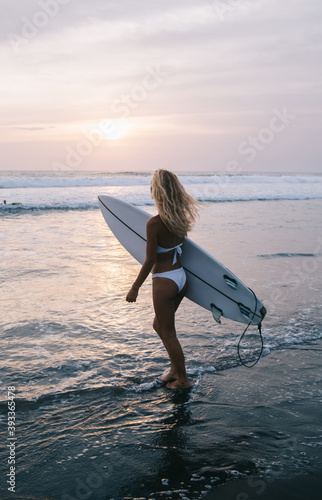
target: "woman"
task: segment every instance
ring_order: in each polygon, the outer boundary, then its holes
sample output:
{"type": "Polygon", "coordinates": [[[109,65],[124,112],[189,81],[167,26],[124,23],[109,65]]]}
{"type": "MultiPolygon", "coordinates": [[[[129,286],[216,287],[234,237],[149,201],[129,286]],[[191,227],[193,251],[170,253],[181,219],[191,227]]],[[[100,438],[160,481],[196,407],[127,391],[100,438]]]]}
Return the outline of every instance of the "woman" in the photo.
{"type": "Polygon", "coordinates": [[[147,236],[146,259],[126,298],[127,302],[135,302],[140,288],[151,271],[152,275],[153,300],[155,315],[153,327],[160,337],[168,353],[172,367],[169,372],[162,376],[162,380],[167,383],[167,387],[171,389],[182,388],[187,388],[191,386],[186,373],[184,357],[181,346],[176,336],[175,323],[175,313],[187,291],[188,285],[185,272],[180,263],[181,247],[184,238],[196,219],[198,204],[185,190],[175,174],[167,170],[159,169],[153,173],[151,185],[151,195],[154,200],[159,213],[147,221],[146,230],[147,236]]]}

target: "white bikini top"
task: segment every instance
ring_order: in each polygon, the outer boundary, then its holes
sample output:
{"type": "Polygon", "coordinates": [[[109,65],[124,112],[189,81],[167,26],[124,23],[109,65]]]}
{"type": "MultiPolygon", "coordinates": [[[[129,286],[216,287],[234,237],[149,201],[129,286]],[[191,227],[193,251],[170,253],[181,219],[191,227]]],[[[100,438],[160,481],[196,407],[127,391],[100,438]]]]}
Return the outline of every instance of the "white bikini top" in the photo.
{"type": "Polygon", "coordinates": [[[182,249],[181,247],[183,243],[182,241],[182,243],[178,245],[171,248],[165,248],[158,245],[157,248],[157,253],[165,253],[175,250],[174,253],[172,265],[174,265],[177,261],[177,255],[178,253],[180,257],[182,253],[182,249]]]}

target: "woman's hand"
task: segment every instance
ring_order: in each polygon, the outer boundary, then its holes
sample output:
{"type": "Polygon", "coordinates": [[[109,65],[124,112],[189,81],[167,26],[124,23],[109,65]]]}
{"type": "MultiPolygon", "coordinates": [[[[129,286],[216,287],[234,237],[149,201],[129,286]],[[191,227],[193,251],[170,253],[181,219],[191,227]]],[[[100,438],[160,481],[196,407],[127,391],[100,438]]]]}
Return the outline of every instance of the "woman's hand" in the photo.
{"type": "Polygon", "coordinates": [[[126,302],[136,302],[137,297],[139,289],[143,284],[150,273],[156,260],[157,252],[157,243],[158,225],[158,221],[157,217],[153,217],[147,221],[146,228],[147,239],[146,254],[146,258],[137,277],[128,293],[126,297],[126,302]]]}
{"type": "Polygon", "coordinates": [[[132,286],[126,297],[126,301],[129,302],[136,302],[136,301],[138,294],[138,289],[132,286]]]}

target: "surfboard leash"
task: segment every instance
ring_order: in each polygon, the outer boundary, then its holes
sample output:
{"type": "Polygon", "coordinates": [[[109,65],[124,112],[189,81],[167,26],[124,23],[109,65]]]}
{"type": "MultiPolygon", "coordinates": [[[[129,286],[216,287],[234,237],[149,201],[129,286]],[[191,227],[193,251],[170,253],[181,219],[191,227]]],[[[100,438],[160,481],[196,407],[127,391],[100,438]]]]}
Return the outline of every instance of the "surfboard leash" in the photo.
{"type": "Polygon", "coordinates": [[[257,309],[257,304],[258,302],[256,294],[249,287],[249,289],[253,294],[255,298],[255,306],[252,317],[240,338],[237,347],[237,351],[239,359],[243,366],[248,367],[246,368],[251,368],[257,364],[261,357],[263,352],[263,346],[264,348],[261,326],[261,322],[257,325],[258,327],[260,337],[261,345],[261,349],[258,358],[250,365],[251,364],[246,364],[242,359],[240,355],[240,345],[242,340],[253,320],[257,309]]]}

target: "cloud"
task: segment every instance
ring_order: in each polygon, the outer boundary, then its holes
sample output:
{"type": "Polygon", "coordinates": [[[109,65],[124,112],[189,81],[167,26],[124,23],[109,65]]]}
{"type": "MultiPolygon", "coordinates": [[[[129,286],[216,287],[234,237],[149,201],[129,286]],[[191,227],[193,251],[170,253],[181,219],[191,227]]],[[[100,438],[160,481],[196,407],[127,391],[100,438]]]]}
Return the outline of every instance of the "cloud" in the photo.
{"type": "Polygon", "coordinates": [[[8,127],[11,129],[21,130],[34,131],[45,130],[55,128],[55,126],[16,126],[12,127],[8,127]]]}
{"type": "Polygon", "coordinates": [[[299,116],[305,112],[307,121],[298,122],[298,137],[307,130],[308,121],[316,131],[321,118],[316,105],[320,98],[321,74],[321,37],[319,20],[322,13],[322,3],[318,0],[251,0],[147,0],[91,0],[71,0],[60,6],[43,27],[35,25],[35,33],[16,51],[7,36],[10,32],[21,36],[25,22],[33,23],[45,5],[58,5],[59,0],[2,0],[1,34],[0,51],[4,76],[0,83],[1,123],[21,130],[40,131],[53,124],[66,132],[68,123],[74,134],[78,123],[91,123],[105,119],[119,118],[112,103],[126,100],[141,86],[150,67],[160,67],[167,76],[155,90],[147,92],[143,99],[135,101],[128,118],[136,123],[143,123],[157,134],[165,131],[167,121],[171,131],[189,135],[208,136],[221,130],[233,144],[250,131],[264,125],[274,107],[285,106],[299,116]]]}

